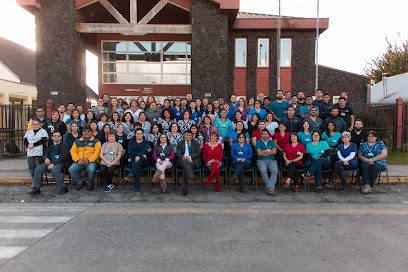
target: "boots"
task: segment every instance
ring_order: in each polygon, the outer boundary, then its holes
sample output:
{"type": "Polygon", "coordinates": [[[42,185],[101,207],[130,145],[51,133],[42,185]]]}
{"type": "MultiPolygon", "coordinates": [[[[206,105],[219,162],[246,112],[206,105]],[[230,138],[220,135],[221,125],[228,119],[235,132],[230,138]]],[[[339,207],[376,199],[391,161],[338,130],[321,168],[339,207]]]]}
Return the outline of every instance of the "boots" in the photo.
{"type": "Polygon", "coordinates": [[[162,189],[162,193],[166,193],[166,180],[165,179],[161,179],[160,182],[160,184],[162,189]]]}
{"type": "Polygon", "coordinates": [[[217,192],[221,192],[220,184],[220,180],[218,178],[216,181],[216,190],[217,192]]]}
{"type": "Polygon", "coordinates": [[[367,194],[372,193],[372,190],[370,186],[371,185],[365,184],[363,189],[362,192],[363,194],[367,194]]]}
{"type": "Polygon", "coordinates": [[[156,182],[157,178],[162,174],[162,171],[158,169],[157,170],[153,176],[152,179],[153,182],[156,182]]]}

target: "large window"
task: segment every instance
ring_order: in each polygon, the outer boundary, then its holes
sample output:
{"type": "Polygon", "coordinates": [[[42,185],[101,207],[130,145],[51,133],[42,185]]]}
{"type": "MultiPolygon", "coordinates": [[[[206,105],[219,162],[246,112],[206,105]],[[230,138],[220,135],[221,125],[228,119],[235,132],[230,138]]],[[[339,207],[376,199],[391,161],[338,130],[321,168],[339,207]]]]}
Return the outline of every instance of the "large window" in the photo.
{"type": "Polygon", "coordinates": [[[129,42],[123,41],[102,41],[102,63],[103,83],[108,84],[190,84],[191,80],[191,42],[139,42],[133,41],[129,42]]]}
{"type": "Polygon", "coordinates": [[[269,67],[269,39],[261,38],[263,39],[258,39],[258,67],[269,67]]]}
{"type": "Polygon", "coordinates": [[[235,66],[238,67],[246,67],[247,65],[247,39],[245,38],[239,38],[235,39],[235,66]]]}
{"type": "Polygon", "coordinates": [[[292,65],[292,40],[290,39],[281,39],[281,67],[291,67],[292,65]]]}

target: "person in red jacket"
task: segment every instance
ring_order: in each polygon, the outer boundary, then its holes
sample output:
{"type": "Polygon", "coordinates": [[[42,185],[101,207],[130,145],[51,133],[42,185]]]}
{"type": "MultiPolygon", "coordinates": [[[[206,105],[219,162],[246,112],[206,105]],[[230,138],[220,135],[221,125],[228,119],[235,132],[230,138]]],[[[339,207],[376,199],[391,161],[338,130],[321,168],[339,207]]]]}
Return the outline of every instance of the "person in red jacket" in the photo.
{"type": "Polygon", "coordinates": [[[216,191],[219,192],[221,191],[220,186],[220,167],[222,164],[223,152],[222,145],[218,143],[218,134],[215,132],[211,132],[210,137],[210,142],[204,145],[203,152],[203,158],[207,166],[211,171],[210,175],[205,185],[207,187],[209,187],[212,181],[214,174],[216,175],[216,191]]]}

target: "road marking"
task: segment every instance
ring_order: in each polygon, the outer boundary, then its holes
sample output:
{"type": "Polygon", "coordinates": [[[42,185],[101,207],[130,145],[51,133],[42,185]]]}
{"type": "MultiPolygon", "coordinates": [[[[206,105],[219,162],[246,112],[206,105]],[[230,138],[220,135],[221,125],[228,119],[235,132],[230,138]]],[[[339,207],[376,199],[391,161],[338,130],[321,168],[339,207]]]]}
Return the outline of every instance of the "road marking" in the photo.
{"type": "Polygon", "coordinates": [[[68,221],[75,216],[8,216],[0,215],[0,222],[3,223],[64,223],[68,221]]]}
{"type": "Polygon", "coordinates": [[[11,247],[5,246],[0,246],[0,258],[5,259],[10,259],[16,256],[28,248],[29,247],[15,247],[9,246],[11,247]]]}
{"type": "Polygon", "coordinates": [[[249,214],[282,215],[408,215],[408,210],[382,210],[360,209],[343,209],[335,210],[313,209],[282,210],[270,209],[205,209],[199,208],[193,209],[182,209],[178,208],[172,209],[164,209],[154,208],[145,209],[104,209],[88,210],[83,213],[90,215],[121,214],[142,214],[146,215],[151,214],[235,214],[244,215],[249,214]]]}
{"type": "Polygon", "coordinates": [[[53,229],[38,229],[40,230],[32,229],[18,229],[10,230],[0,229],[0,238],[8,239],[21,238],[39,238],[43,237],[47,235],[53,231],[53,229]]]}

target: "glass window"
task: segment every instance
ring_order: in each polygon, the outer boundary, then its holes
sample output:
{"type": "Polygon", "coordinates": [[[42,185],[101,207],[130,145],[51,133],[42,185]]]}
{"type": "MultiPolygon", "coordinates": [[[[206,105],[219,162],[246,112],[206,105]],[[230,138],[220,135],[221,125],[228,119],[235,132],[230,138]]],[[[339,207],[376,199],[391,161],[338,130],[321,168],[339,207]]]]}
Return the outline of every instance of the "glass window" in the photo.
{"type": "Polygon", "coordinates": [[[258,39],[258,67],[269,67],[269,39],[258,39]]]}
{"type": "Polygon", "coordinates": [[[291,39],[281,39],[281,67],[291,67],[292,65],[292,52],[291,39]]]}
{"type": "Polygon", "coordinates": [[[108,84],[190,84],[191,80],[190,72],[191,68],[191,42],[145,42],[131,41],[127,42],[117,41],[102,41],[102,61],[103,83],[108,84]]]}
{"type": "Polygon", "coordinates": [[[247,66],[246,61],[247,63],[247,39],[243,38],[240,38],[235,40],[235,66],[238,67],[245,67],[247,66]]]}

